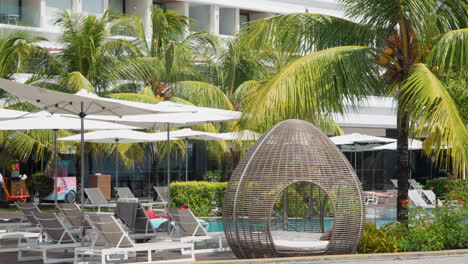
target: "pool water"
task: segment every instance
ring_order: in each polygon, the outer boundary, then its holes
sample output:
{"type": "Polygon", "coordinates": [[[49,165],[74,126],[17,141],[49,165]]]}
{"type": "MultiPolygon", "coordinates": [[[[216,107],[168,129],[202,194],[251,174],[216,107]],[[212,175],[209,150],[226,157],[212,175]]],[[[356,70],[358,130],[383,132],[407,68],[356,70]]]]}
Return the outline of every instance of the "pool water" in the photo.
{"type": "MultiPolygon", "coordinates": [[[[372,222],[376,223],[377,227],[381,227],[381,226],[396,220],[396,209],[380,208],[369,208],[367,211],[366,220],[372,222]]],[[[223,222],[221,217],[215,217],[211,218],[203,218],[208,224],[208,232],[223,232],[224,230],[223,222]]],[[[333,224],[334,220],[326,218],[324,221],[325,229],[329,228],[333,224]]],[[[293,223],[291,224],[300,228],[301,222],[300,220],[288,220],[293,223]]]]}

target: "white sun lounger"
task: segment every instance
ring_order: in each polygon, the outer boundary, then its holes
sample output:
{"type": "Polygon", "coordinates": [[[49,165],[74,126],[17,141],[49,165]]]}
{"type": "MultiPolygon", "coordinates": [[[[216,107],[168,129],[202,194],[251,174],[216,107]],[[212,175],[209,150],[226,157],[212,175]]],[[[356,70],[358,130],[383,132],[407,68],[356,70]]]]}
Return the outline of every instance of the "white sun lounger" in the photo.
{"type": "Polygon", "coordinates": [[[168,241],[162,241],[136,244],[131,239],[126,231],[121,227],[113,216],[100,214],[90,214],[86,216],[98,233],[106,240],[107,244],[105,247],[96,247],[94,244],[89,247],[79,247],[75,249],[75,257],[74,262],[75,264],[79,263],[80,257],[92,256],[99,256],[102,264],[109,262],[113,263],[114,261],[128,258],[129,253],[143,252],[147,252],[147,262],[154,263],[162,262],[163,263],[187,261],[195,261],[193,243],[187,243],[168,241]],[[181,250],[183,254],[187,248],[191,254],[191,258],[185,259],[166,260],[158,261],[153,261],[152,256],[153,251],[157,252],[165,250],[181,250]],[[120,256],[119,259],[115,257],[120,256]]]}
{"type": "Polygon", "coordinates": [[[33,212],[33,215],[40,224],[42,231],[47,237],[43,240],[37,240],[33,243],[20,243],[18,253],[18,261],[25,261],[37,259],[41,259],[45,263],[60,263],[74,260],[72,258],[58,258],[54,254],[54,258],[47,255],[48,251],[53,250],[61,250],[65,251],[72,250],[80,245],[70,231],[66,227],[59,217],[55,213],[49,212],[33,212]],[[22,256],[24,251],[37,251],[41,252],[41,256],[26,257],[22,256]]]}
{"type": "Polygon", "coordinates": [[[183,242],[191,242],[212,241],[216,241],[218,246],[216,248],[198,249],[195,250],[196,253],[203,253],[224,251],[228,251],[231,249],[228,247],[223,247],[224,232],[208,232],[204,229],[202,225],[197,219],[190,209],[167,209],[169,217],[175,221],[175,230],[172,231],[171,234],[177,233],[181,235],[180,240],[183,242]]]}

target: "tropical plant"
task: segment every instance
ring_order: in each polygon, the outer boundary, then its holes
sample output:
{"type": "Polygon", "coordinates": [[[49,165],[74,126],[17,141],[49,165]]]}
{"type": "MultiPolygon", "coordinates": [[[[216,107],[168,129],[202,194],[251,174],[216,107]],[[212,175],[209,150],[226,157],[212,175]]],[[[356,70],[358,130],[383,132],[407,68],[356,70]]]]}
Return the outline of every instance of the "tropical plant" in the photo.
{"type": "Polygon", "coordinates": [[[77,92],[83,89],[93,93],[104,95],[113,87],[118,84],[119,80],[113,69],[121,61],[127,58],[128,50],[131,43],[125,40],[119,39],[109,40],[110,34],[110,27],[108,26],[111,20],[106,10],[100,18],[91,15],[85,16],[78,14],[71,14],[66,11],[62,11],[56,21],[56,24],[63,30],[63,34],[59,37],[59,41],[64,47],[61,53],[51,57],[50,61],[43,68],[42,72],[37,73],[43,78],[36,77],[35,85],[40,85],[48,88],[70,92],[77,92]]]}
{"type": "Polygon", "coordinates": [[[384,228],[378,228],[375,222],[370,222],[366,222],[364,230],[357,252],[362,254],[379,253],[393,253],[398,252],[398,249],[396,241],[396,237],[392,235],[384,228]]]}
{"type": "MultiPolygon", "coordinates": [[[[454,98],[458,93],[449,87],[466,87],[468,61],[466,56],[468,48],[467,0],[339,0],[349,20],[322,14],[304,13],[281,15],[251,22],[241,35],[240,46],[246,49],[260,50],[273,48],[301,56],[267,80],[260,82],[251,89],[245,99],[244,113],[245,119],[244,124],[248,126],[269,126],[284,119],[299,118],[316,122],[322,116],[346,111],[344,100],[355,106],[367,95],[391,94],[398,103],[397,120],[398,138],[397,142],[398,162],[398,201],[406,201],[408,197],[408,137],[426,138],[424,145],[425,153],[434,157],[436,161],[450,160],[459,171],[468,161],[468,135],[466,124],[458,106],[467,102],[460,98],[454,98]],[[445,155],[451,159],[443,159],[445,155]]],[[[398,202],[398,220],[406,219],[406,209],[398,202]]]]}
{"type": "MultiPolygon", "coordinates": [[[[28,72],[31,67],[31,63],[35,58],[42,57],[48,53],[34,44],[44,39],[36,36],[29,31],[21,30],[10,30],[2,29],[0,32],[0,78],[9,79],[16,73],[28,72]]],[[[4,91],[0,90],[0,95],[3,95],[4,91]]]]}

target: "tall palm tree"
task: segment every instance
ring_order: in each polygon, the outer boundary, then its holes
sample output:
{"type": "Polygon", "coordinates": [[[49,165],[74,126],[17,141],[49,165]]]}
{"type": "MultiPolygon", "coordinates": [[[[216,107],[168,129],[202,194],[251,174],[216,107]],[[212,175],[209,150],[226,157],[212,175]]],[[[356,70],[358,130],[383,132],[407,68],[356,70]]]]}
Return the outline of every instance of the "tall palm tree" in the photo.
{"type": "Polygon", "coordinates": [[[241,36],[240,45],[248,49],[275,48],[301,56],[267,80],[260,83],[251,90],[244,109],[246,116],[251,117],[249,122],[258,123],[267,120],[271,123],[290,118],[304,118],[345,111],[343,101],[347,100],[356,106],[365,95],[391,94],[398,103],[397,123],[398,135],[397,143],[398,161],[398,220],[407,219],[405,203],[408,199],[408,135],[426,138],[423,149],[440,163],[446,154],[459,171],[468,163],[468,134],[465,120],[456,106],[466,104],[466,96],[457,98],[456,87],[466,87],[468,59],[467,0],[339,0],[348,19],[313,13],[301,13],[276,16],[251,23],[241,36]]]}

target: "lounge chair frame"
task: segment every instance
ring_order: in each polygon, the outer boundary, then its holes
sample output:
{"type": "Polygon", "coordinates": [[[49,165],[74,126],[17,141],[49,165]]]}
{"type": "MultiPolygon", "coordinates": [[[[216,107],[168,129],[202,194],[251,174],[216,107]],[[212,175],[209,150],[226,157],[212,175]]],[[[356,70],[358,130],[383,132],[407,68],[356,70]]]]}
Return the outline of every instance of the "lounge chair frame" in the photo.
{"type": "Polygon", "coordinates": [[[180,233],[181,236],[180,239],[181,242],[192,242],[192,243],[210,240],[217,240],[218,248],[195,249],[195,253],[204,253],[217,252],[230,251],[230,247],[223,247],[223,243],[224,235],[222,232],[207,232],[201,223],[197,219],[193,213],[190,209],[168,209],[167,211],[169,216],[175,223],[175,228],[170,231],[170,237],[176,233],[180,233]]]}
{"type": "Polygon", "coordinates": [[[62,220],[54,213],[38,212],[33,212],[34,216],[40,224],[42,229],[39,237],[42,237],[42,233],[46,235],[46,239],[39,239],[32,243],[20,243],[18,253],[18,261],[27,261],[41,259],[45,263],[60,263],[74,260],[71,258],[50,258],[47,254],[48,250],[53,250],[62,249],[65,251],[72,250],[80,245],[76,240],[72,234],[66,227],[62,220]],[[23,251],[37,251],[41,252],[41,256],[23,257],[23,251]],[[45,225],[46,221],[54,221],[53,227],[45,225]],[[59,238],[56,234],[50,233],[57,230],[62,232],[59,238]]]}
{"type": "Polygon", "coordinates": [[[104,264],[108,261],[113,261],[118,259],[111,259],[111,256],[122,255],[124,259],[128,258],[130,252],[147,252],[147,262],[156,263],[165,263],[187,261],[193,261],[195,260],[193,243],[185,243],[168,241],[164,241],[153,243],[147,243],[135,244],[132,240],[129,235],[122,227],[112,215],[93,215],[91,214],[86,216],[91,224],[96,230],[100,236],[106,239],[109,245],[105,247],[96,247],[95,242],[89,247],[80,247],[75,249],[74,264],[80,263],[79,260],[80,256],[99,256],[102,264],[104,264]],[[188,248],[188,252],[192,258],[171,260],[153,261],[152,256],[152,251],[174,250],[179,248],[183,254],[186,254],[188,248]],[[109,232],[104,231],[102,228],[103,225],[114,228],[109,232]],[[111,237],[117,234],[117,241],[111,237]]]}

